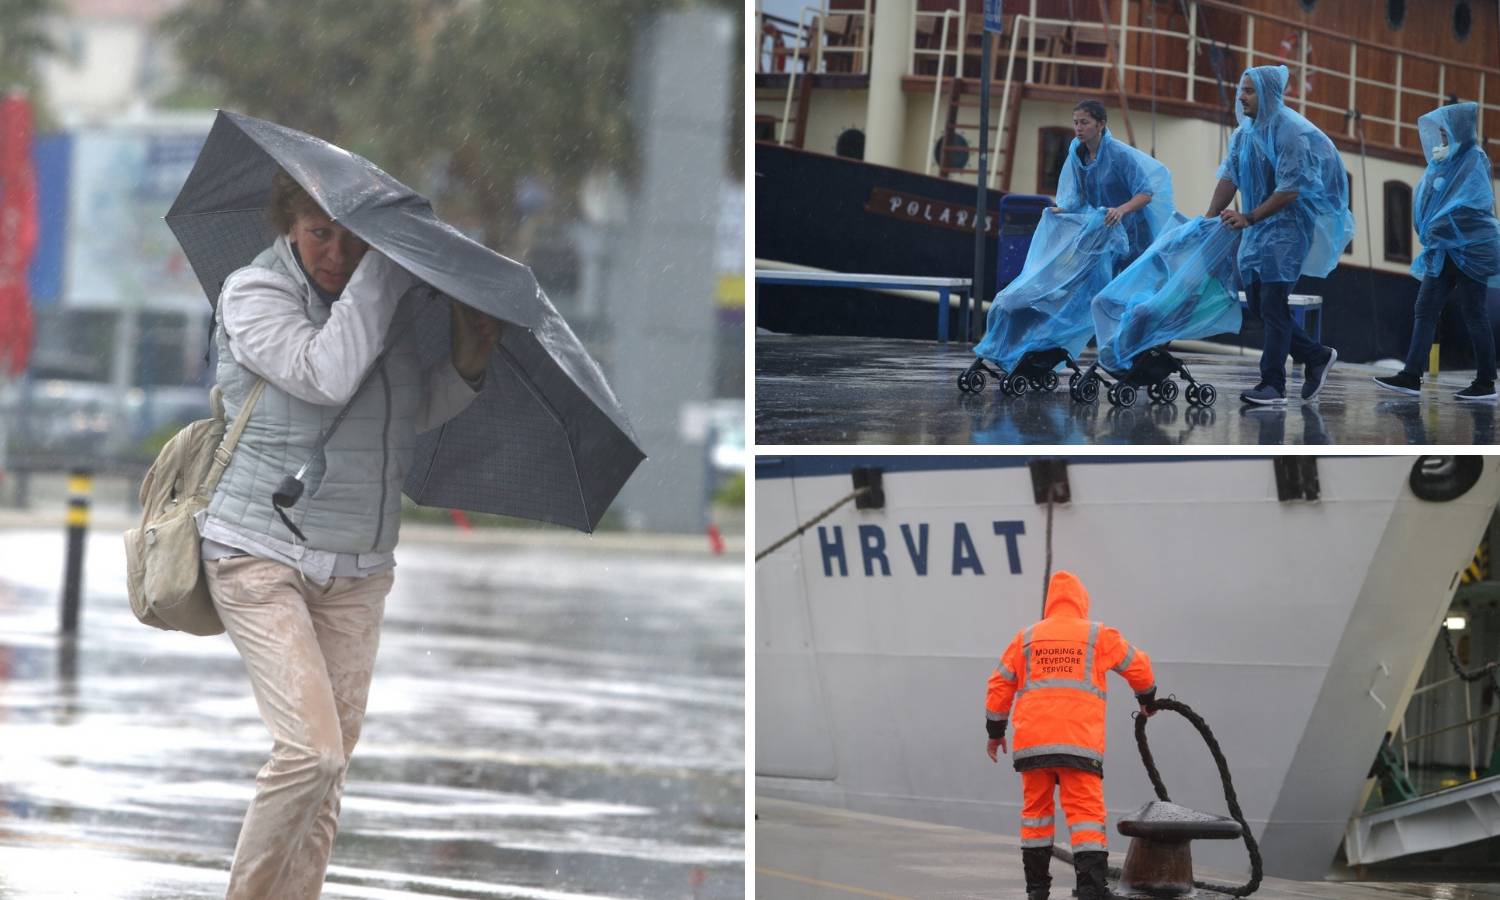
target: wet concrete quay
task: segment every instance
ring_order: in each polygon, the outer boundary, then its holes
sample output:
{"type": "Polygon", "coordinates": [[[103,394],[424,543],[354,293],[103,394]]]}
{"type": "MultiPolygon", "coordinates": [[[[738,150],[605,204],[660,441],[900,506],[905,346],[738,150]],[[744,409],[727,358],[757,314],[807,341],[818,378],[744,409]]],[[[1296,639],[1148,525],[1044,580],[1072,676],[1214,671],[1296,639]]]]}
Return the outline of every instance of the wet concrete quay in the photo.
{"type": "MultiPolygon", "coordinates": [[[[463,897],[535,900],[744,897],[744,575],[740,558],[594,545],[582,540],[496,544],[471,539],[461,543],[402,541],[363,735],[353,758],[324,898],[463,897]]],[[[120,533],[96,530],[88,542],[81,634],[73,644],[57,637],[64,543],[61,529],[11,528],[0,534],[0,898],[222,898],[238,827],[270,745],[238,657],[227,637],[201,638],[155,631],[135,622],[125,599],[120,533]]]]}
{"type": "Polygon", "coordinates": [[[1102,395],[1096,404],[1074,403],[1064,385],[1050,394],[1004,395],[992,381],[978,394],[961,393],[955,379],[975,358],[965,344],[893,339],[759,334],[756,338],[755,425],[759,445],[833,444],[1086,444],[1159,445],[1489,444],[1495,442],[1495,404],[1457,402],[1451,395],[1468,384],[1473,374],[1446,372],[1414,398],[1378,388],[1371,377],[1391,371],[1341,362],[1334,367],[1320,395],[1312,403],[1300,401],[1301,367],[1289,368],[1288,401],[1284,408],[1243,407],[1237,395],[1258,382],[1258,357],[1176,353],[1198,381],[1214,384],[1219,395],[1212,408],[1191,407],[1182,397],[1169,404],[1151,404],[1143,394],[1131,409],[1113,407],[1102,395]]]}
{"type": "MultiPolygon", "coordinates": [[[[893,900],[983,900],[1025,897],[1019,838],[959,828],[835,809],[757,795],[756,799],[754,896],[759,900],[848,900],[859,897],[893,900]]],[[[1500,900],[1500,884],[1296,882],[1267,877],[1252,897],[1265,900],[1500,900]]],[[[1071,867],[1054,858],[1051,868],[1053,898],[1070,898],[1074,883],[1071,867]]],[[[1221,884],[1243,884],[1246,875],[1194,868],[1196,879],[1221,884]]],[[[1121,865],[1128,839],[1112,834],[1111,866],[1121,865]]],[[[1199,900],[1223,900],[1225,895],[1199,891],[1199,900]]]]}

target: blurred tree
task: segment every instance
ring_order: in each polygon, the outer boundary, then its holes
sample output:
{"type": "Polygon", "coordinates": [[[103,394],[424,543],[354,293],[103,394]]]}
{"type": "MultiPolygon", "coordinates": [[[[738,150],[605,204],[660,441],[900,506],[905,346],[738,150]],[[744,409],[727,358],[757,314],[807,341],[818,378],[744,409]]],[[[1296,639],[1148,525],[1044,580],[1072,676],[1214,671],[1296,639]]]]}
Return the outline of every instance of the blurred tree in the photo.
{"type": "Polygon", "coordinates": [[[22,87],[30,94],[39,126],[46,120],[43,114],[44,103],[39,90],[40,84],[36,67],[42,57],[57,52],[57,48],[47,31],[48,18],[59,11],[57,0],[0,0],[0,90],[7,90],[16,86],[22,87]]]}
{"type": "MultiPolygon", "coordinates": [[[[418,0],[405,3],[369,3],[362,0],[287,3],[264,0],[192,0],[161,23],[189,74],[212,82],[228,105],[312,133],[366,156],[430,196],[446,219],[481,232],[486,245],[520,256],[526,251],[522,224],[532,210],[517,194],[539,197],[538,186],[548,186],[565,213],[574,207],[579,185],[589,172],[603,167],[629,170],[632,154],[628,94],[637,23],[662,10],[702,6],[726,9],[741,19],[743,6],[731,0],[418,0]]],[[[731,146],[742,153],[742,100],[731,100],[731,146]]],[[[737,52],[730,65],[742,99],[742,62],[737,52]]]]}

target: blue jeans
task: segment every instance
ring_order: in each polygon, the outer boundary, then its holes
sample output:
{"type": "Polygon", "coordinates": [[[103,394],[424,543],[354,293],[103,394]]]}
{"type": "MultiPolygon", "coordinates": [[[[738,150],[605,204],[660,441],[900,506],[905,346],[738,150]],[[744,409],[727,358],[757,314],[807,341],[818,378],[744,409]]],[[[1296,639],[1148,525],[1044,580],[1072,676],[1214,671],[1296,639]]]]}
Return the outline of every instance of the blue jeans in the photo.
{"type": "Polygon", "coordinates": [[[1403,372],[1419,378],[1425,367],[1443,309],[1450,297],[1456,296],[1474,349],[1478,381],[1494,382],[1496,378],[1495,345],[1486,310],[1486,285],[1469,277],[1460,270],[1449,255],[1445,260],[1442,272],[1436,277],[1428,276],[1422,280],[1415,306],[1415,315],[1411,342],[1403,372]]]}
{"type": "Polygon", "coordinates": [[[1261,318],[1264,328],[1263,354],[1260,363],[1261,382],[1285,393],[1286,381],[1285,362],[1288,352],[1297,363],[1319,365],[1330,359],[1331,352],[1313,339],[1293,321],[1287,304],[1292,284],[1285,282],[1263,282],[1252,280],[1245,285],[1247,301],[1251,311],[1261,318]]]}

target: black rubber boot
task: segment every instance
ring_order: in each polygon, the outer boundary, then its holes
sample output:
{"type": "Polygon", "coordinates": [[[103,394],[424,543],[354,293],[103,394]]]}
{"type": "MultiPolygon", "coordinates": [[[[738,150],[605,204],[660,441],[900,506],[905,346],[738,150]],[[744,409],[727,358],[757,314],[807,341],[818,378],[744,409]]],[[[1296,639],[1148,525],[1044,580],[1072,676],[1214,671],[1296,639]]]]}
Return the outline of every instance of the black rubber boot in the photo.
{"type": "Polygon", "coordinates": [[[1074,864],[1077,880],[1077,900],[1119,900],[1119,896],[1110,891],[1107,884],[1108,870],[1108,854],[1104,851],[1082,851],[1074,854],[1074,864]]]}
{"type": "Polygon", "coordinates": [[[1027,900],[1048,900],[1051,882],[1049,867],[1052,853],[1050,847],[1029,847],[1022,850],[1024,872],[1027,891],[1027,900]]]}

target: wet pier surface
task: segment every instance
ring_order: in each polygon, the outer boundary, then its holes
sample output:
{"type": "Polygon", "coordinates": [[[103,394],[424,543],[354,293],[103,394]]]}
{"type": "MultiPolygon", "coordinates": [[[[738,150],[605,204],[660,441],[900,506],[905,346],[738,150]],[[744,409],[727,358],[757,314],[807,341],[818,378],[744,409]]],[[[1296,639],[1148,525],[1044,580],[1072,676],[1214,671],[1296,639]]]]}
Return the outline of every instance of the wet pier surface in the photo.
{"type": "MultiPolygon", "coordinates": [[[[1019,839],[972,830],[833,809],[761,796],[756,797],[754,896],[759,900],[849,900],[858,896],[889,900],[982,900],[1025,897],[1019,839]]],[[[1424,884],[1377,882],[1295,882],[1267,877],[1253,896],[1257,900],[1490,900],[1500,900],[1500,884],[1424,884]]],[[[1051,868],[1053,897],[1070,898],[1074,882],[1071,867],[1054,858],[1051,868]]],[[[1245,876],[1195,868],[1195,878],[1214,883],[1243,884],[1245,876]]],[[[1121,865],[1128,838],[1113,837],[1110,865],[1121,865]]],[[[1199,900],[1224,900],[1225,895],[1199,891],[1199,900]]]]}
{"type": "MultiPolygon", "coordinates": [[[[398,898],[735,898],[744,896],[744,579],[741,559],[610,547],[566,538],[550,544],[402,543],[362,737],[351,766],[324,898],[398,898]]],[[[64,541],[60,528],[0,529],[0,898],[222,898],[239,825],[271,743],[257,712],[241,663],[227,637],[201,638],[155,631],[134,621],[125,598],[119,532],[95,531],[88,544],[81,636],[71,646],[57,636],[64,541]]]]}
{"type": "Polygon", "coordinates": [[[965,344],[910,340],[761,334],[756,337],[755,426],[759,445],[829,444],[1228,444],[1251,445],[1326,444],[1493,444],[1496,410],[1494,403],[1461,403],[1451,397],[1472,379],[1457,373],[1443,373],[1438,384],[1426,384],[1419,398],[1382,390],[1370,379],[1389,370],[1339,362],[1315,402],[1300,401],[1301,367],[1289,368],[1288,401],[1283,408],[1244,407],[1237,396],[1258,382],[1258,357],[1176,353],[1198,381],[1214,384],[1219,396],[1213,408],[1193,408],[1181,396],[1172,404],[1153,404],[1143,394],[1130,409],[1112,407],[1103,396],[1092,405],[1073,402],[1064,384],[1052,393],[1008,397],[991,380],[982,392],[968,395],[957,388],[956,378],[975,358],[965,344]]]}

